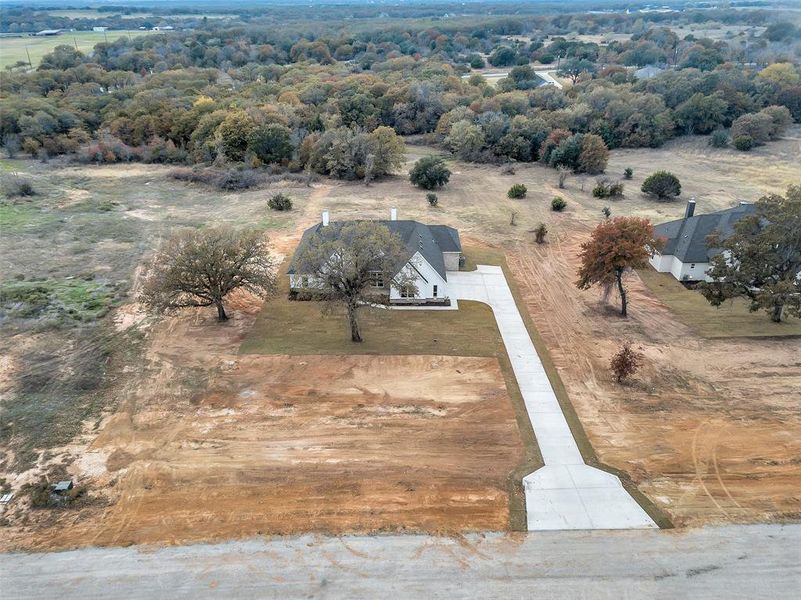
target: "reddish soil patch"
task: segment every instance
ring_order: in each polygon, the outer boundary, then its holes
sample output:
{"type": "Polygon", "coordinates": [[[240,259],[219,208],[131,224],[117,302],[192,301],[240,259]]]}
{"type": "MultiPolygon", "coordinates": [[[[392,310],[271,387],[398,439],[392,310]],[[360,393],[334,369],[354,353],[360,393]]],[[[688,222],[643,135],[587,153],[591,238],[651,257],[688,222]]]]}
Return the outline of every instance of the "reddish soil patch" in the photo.
{"type": "Polygon", "coordinates": [[[586,234],[578,232],[552,234],[548,245],[518,244],[507,258],[528,309],[545,342],[587,435],[600,460],[629,473],[638,487],[679,525],[696,525],[724,521],[741,522],[797,519],[801,514],[801,410],[797,399],[801,386],[801,342],[797,339],[702,339],[684,325],[633,276],[628,283],[631,297],[630,318],[621,319],[613,306],[601,303],[597,291],[579,292],[574,285],[580,244],[586,234]],[[646,365],[630,385],[615,385],[609,373],[609,360],[624,339],[630,339],[646,356],[646,365]]]}
{"type": "Polygon", "coordinates": [[[156,334],[157,357],[168,367],[106,423],[90,450],[107,456],[105,476],[96,478],[92,489],[108,496],[108,506],[56,513],[36,526],[6,528],[7,542],[14,547],[45,549],[86,545],[125,545],[133,543],[181,543],[262,534],[317,532],[423,531],[448,533],[509,528],[508,476],[525,455],[497,359],[438,356],[240,356],[222,353],[220,337],[234,344],[244,326],[234,321],[222,337],[216,329],[216,345],[204,346],[204,321],[176,319],[172,328],[156,334]],[[175,366],[206,368],[207,382],[192,393],[175,391],[176,382],[187,386],[186,373],[175,366]],[[213,369],[209,358],[222,359],[213,369]]]}

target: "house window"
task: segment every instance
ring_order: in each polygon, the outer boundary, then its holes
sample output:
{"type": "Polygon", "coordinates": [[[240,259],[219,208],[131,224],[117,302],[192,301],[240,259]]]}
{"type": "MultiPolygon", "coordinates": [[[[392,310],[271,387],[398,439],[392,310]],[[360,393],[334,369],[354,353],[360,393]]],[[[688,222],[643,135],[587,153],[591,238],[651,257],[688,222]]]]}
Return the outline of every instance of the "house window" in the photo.
{"type": "Polygon", "coordinates": [[[695,262],[694,264],[693,262],[690,266],[690,269],[694,269],[696,266],[695,262]]]}
{"type": "Polygon", "coordinates": [[[438,296],[438,287],[437,285],[433,285],[433,289],[432,296],[433,298],[437,298],[438,296]]]}
{"type": "Polygon", "coordinates": [[[415,291],[414,286],[405,285],[400,288],[400,298],[415,298],[415,291]]]}
{"type": "Polygon", "coordinates": [[[384,288],[384,275],[382,271],[371,271],[369,274],[370,285],[375,288],[384,288]]]}
{"type": "Polygon", "coordinates": [[[309,286],[309,277],[305,275],[301,277],[301,287],[304,288],[308,288],[309,286]]]}

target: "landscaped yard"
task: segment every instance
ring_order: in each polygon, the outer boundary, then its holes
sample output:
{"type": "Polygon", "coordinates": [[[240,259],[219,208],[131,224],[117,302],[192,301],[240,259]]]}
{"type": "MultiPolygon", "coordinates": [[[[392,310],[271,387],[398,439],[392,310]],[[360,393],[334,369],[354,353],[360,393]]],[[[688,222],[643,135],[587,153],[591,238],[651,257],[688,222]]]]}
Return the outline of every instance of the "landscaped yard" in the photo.
{"type": "Polygon", "coordinates": [[[709,304],[699,291],[687,289],[669,273],[660,273],[649,267],[637,271],[639,277],[651,292],[662,302],[667,305],[680,321],[691,328],[702,337],[711,338],[792,336],[801,336],[801,320],[793,318],[781,323],[773,323],[764,311],[750,312],[746,300],[735,300],[716,307],[709,304]]]}

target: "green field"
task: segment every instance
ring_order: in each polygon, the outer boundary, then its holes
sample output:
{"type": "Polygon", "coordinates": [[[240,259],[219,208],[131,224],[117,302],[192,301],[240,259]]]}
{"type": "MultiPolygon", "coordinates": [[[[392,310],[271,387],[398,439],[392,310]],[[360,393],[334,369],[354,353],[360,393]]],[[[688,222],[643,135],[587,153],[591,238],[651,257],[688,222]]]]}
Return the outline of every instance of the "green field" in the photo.
{"type": "Polygon", "coordinates": [[[134,30],[132,31],[83,32],[66,32],[56,36],[42,37],[29,36],[19,37],[0,37],[0,68],[4,69],[7,65],[12,65],[19,61],[28,61],[28,51],[33,68],[37,67],[43,56],[59,45],[70,45],[76,47],[83,53],[90,53],[96,44],[107,40],[110,42],[124,36],[136,37],[153,32],[134,30]]]}

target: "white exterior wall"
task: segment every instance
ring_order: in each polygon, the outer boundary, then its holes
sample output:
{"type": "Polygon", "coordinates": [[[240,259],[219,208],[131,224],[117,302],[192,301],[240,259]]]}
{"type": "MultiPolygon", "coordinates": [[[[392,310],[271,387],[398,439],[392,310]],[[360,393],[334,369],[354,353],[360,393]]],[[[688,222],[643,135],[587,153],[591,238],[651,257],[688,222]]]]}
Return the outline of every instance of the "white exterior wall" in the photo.
{"type": "Polygon", "coordinates": [[[705,273],[711,268],[709,262],[697,263],[683,263],[673,256],[670,271],[677,280],[682,281],[686,280],[693,281],[712,281],[705,273]]]}
{"type": "MultiPolygon", "coordinates": [[[[419,299],[433,299],[433,286],[437,285],[437,298],[444,298],[448,297],[447,290],[447,283],[431,265],[424,258],[418,251],[409,261],[415,265],[416,270],[408,264],[402,269],[402,272],[410,273],[415,279],[417,287],[417,293],[415,297],[419,299]]],[[[399,290],[394,287],[390,291],[390,300],[407,300],[401,298],[399,290]]]]}
{"type": "Polygon", "coordinates": [[[663,255],[656,253],[649,259],[649,263],[659,272],[670,272],[678,281],[711,281],[711,278],[705,274],[711,267],[710,263],[706,262],[700,263],[684,263],[672,255],[663,255]]]}
{"type": "Polygon", "coordinates": [[[659,272],[669,272],[679,281],[689,280],[690,281],[712,281],[705,273],[711,268],[711,264],[707,262],[699,263],[683,263],[672,255],[664,255],[656,254],[649,259],[649,263],[659,272]]]}
{"type": "MultiPolygon", "coordinates": [[[[408,264],[401,270],[411,274],[417,287],[416,299],[434,299],[433,288],[437,286],[437,299],[447,298],[447,281],[441,277],[437,271],[418,252],[408,261],[415,264],[416,270],[408,264]]],[[[304,274],[289,274],[290,289],[312,289],[316,287],[313,277],[307,276],[307,286],[302,285],[304,274]]],[[[413,300],[400,297],[400,291],[393,286],[389,291],[390,300],[413,300]]],[[[387,293],[387,286],[383,288],[370,288],[376,292],[387,293]]]]}
{"type": "Polygon", "coordinates": [[[657,252],[655,252],[649,259],[649,263],[659,272],[670,272],[670,266],[672,262],[673,256],[669,255],[663,255],[657,252]]]}

